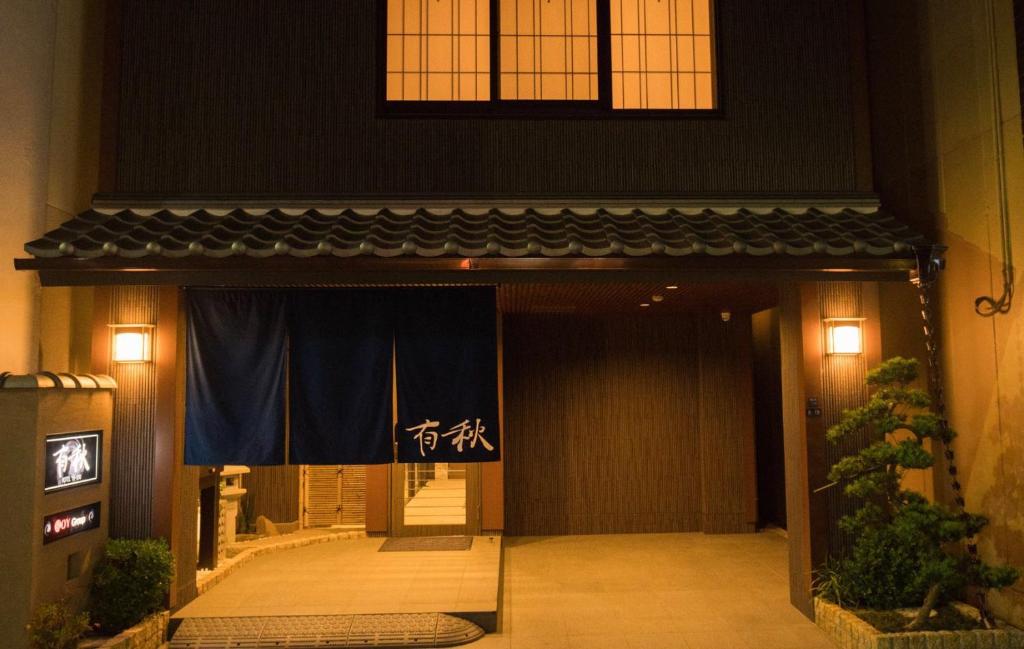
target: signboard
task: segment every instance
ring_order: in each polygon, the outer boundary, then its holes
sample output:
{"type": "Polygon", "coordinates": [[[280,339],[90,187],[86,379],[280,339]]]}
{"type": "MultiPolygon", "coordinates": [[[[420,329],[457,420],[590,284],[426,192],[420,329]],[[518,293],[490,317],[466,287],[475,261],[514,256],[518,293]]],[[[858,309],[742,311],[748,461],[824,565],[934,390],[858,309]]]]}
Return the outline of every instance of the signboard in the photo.
{"type": "Polygon", "coordinates": [[[100,527],[100,501],[91,504],[45,516],[43,520],[43,545],[80,533],[100,527]]]}
{"type": "Polygon", "coordinates": [[[45,438],[45,468],[44,489],[46,493],[93,483],[99,483],[101,476],[102,430],[89,431],[51,435],[45,438]]]}

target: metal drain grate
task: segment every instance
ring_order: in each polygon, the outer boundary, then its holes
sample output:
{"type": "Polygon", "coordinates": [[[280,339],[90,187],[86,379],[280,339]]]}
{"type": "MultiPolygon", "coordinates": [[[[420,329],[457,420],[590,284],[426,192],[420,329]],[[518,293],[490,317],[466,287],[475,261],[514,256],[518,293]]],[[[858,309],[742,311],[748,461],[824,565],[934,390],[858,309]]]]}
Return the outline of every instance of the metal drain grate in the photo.
{"type": "Polygon", "coordinates": [[[441,613],[417,613],[413,614],[396,614],[214,618],[184,618],[169,642],[169,649],[251,649],[274,648],[304,649],[338,647],[377,647],[392,648],[415,647],[448,647],[466,644],[482,637],[485,633],[480,627],[466,620],[441,613]]]}
{"type": "Polygon", "coordinates": [[[446,536],[442,537],[424,537],[388,538],[379,548],[378,552],[442,551],[467,551],[471,549],[473,541],[473,536],[446,536]]]}

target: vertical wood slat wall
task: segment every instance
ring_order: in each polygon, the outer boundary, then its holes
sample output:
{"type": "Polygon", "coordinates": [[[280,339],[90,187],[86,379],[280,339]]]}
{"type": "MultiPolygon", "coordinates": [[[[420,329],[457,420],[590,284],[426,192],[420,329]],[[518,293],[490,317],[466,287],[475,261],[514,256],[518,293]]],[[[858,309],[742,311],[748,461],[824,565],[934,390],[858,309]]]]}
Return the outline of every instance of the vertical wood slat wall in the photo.
{"type": "Polygon", "coordinates": [[[701,443],[700,462],[702,477],[702,531],[710,533],[753,532],[756,524],[756,463],[754,441],[754,412],[752,338],[752,325],[750,316],[735,315],[727,324],[716,317],[701,318],[698,353],[700,390],[698,395],[699,429],[701,443]]]}
{"type": "Polygon", "coordinates": [[[113,65],[111,99],[119,101],[111,142],[111,192],[160,194],[429,195],[675,195],[682,186],[695,193],[766,192],[844,192],[872,189],[858,184],[856,162],[871,152],[856,150],[849,67],[856,52],[836,44],[850,41],[848,1],[785,2],[722,1],[718,4],[723,89],[722,104],[730,119],[708,120],[451,119],[429,120],[380,118],[375,100],[377,74],[386,61],[378,60],[377,2],[261,0],[254,11],[227,11],[221,3],[185,1],[160,3],[121,2],[116,24],[121,65],[113,65]],[[315,88],[319,101],[293,102],[287,97],[308,95],[315,88]],[[778,38],[778,34],[793,34],[793,25],[808,26],[800,38],[778,38]],[[749,151],[763,152],[756,161],[749,151]]]}
{"type": "Polygon", "coordinates": [[[357,526],[364,526],[366,515],[366,467],[361,465],[342,466],[341,507],[340,523],[344,525],[357,526]]]}
{"type": "MultiPolygon", "coordinates": [[[[853,355],[821,355],[822,399],[823,422],[826,429],[840,421],[843,410],[861,406],[869,395],[863,380],[869,368],[867,353],[853,355]]],[[[818,296],[821,320],[828,318],[863,317],[867,315],[864,302],[865,285],[860,282],[818,282],[818,296]]],[[[828,552],[830,556],[841,556],[847,549],[846,540],[838,528],[838,520],[845,515],[852,514],[856,508],[856,503],[844,494],[842,488],[836,487],[826,490],[827,532],[828,552]]],[[[847,438],[838,444],[828,443],[824,444],[826,471],[844,456],[854,453],[872,443],[874,439],[868,430],[862,430],[858,434],[847,438]]]]}
{"type": "Polygon", "coordinates": [[[119,384],[115,396],[111,440],[111,470],[110,537],[143,538],[168,535],[176,568],[171,588],[170,605],[179,606],[196,596],[195,580],[199,468],[183,466],[184,356],[184,328],[176,297],[151,286],[119,286],[99,289],[95,293],[92,362],[92,372],[111,374],[119,384]],[[112,363],[110,324],[157,324],[153,363],[112,363]],[[171,479],[172,503],[163,510],[154,506],[154,500],[166,497],[168,486],[157,482],[171,479]],[[172,386],[158,386],[158,381],[174,381],[172,386]],[[158,440],[157,435],[171,435],[173,440],[158,440]],[[158,466],[158,462],[172,462],[173,467],[158,466]],[[176,340],[160,339],[166,335],[176,336],[176,340]],[[167,362],[173,363],[173,372],[164,366],[167,362]],[[172,399],[173,404],[161,403],[160,399],[172,399]]]}
{"type": "Polygon", "coordinates": [[[366,519],[367,472],[365,465],[286,465],[282,466],[253,466],[244,483],[246,489],[245,506],[252,518],[262,515],[274,522],[289,522],[301,519],[303,527],[317,527],[338,524],[364,527],[366,519]]]}
{"type": "Polygon", "coordinates": [[[303,491],[302,527],[326,527],[340,522],[342,503],[342,467],[333,465],[327,466],[310,465],[302,467],[303,491]]]}
{"type": "Polygon", "coordinates": [[[262,515],[277,523],[293,522],[299,519],[300,485],[300,467],[296,465],[285,465],[281,466],[250,466],[251,473],[243,478],[243,485],[247,492],[243,499],[247,515],[255,520],[256,516],[262,515]]]}
{"type": "Polygon", "coordinates": [[[505,315],[505,395],[507,400],[505,448],[506,530],[507,535],[692,531],[731,532],[752,531],[755,521],[752,401],[749,316],[738,314],[724,324],[716,313],[703,316],[609,316],[505,315]]]}
{"type": "MultiPolygon", "coordinates": [[[[118,384],[115,399],[112,437],[110,537],[145,538],[151,536],[155,420],[157,399],[156,367],[154,363],[117,363],[109,362],[109,371],[118,384]]],[[[157,322],[158,288],[145,286],[119,286],[111,289],[107,322],[113,324],[152,324],[157,322]]]]}

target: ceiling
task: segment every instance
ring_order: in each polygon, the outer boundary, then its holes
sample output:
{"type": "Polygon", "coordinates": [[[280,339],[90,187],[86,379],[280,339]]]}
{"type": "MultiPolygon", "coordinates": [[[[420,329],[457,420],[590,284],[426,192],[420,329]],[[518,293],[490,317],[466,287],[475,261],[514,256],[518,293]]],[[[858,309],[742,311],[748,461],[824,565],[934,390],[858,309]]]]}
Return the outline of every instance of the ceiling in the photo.
{"type": "Polygon", "coordinates": [[[771,282],[678,282],[675,289],[656,283],[572,283],[550,284],[503,284],[498,287],[497,296],[499,310],[506,314],[528,313],[543,314],[656,313],[678,313],[700,311],[719,311],[752,312],[775,306],[777,302],[777,287],[771,282]],[[657,302],[655,296],[661,296],[662,300],[657,302]]]}

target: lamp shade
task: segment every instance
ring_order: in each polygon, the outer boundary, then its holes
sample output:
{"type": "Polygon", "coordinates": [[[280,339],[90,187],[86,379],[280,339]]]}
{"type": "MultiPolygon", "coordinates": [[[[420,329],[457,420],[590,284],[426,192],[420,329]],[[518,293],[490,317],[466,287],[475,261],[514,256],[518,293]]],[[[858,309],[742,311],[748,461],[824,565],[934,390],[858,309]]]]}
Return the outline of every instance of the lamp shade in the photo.
{"type": "Polygon", "coordinates": [[[122,363],[131,363],[148,362],[152,360],[152,342],[154,326],[143,324],[119,324],[110,326],[112,331],[112,361],[122,363]]]}
{"type": "Polygon", "coordinates": [[[853,355],[863,353],[863,318],[829,318],[824,320],[826,339],[826,352],[831,355],[853,355]]]}

